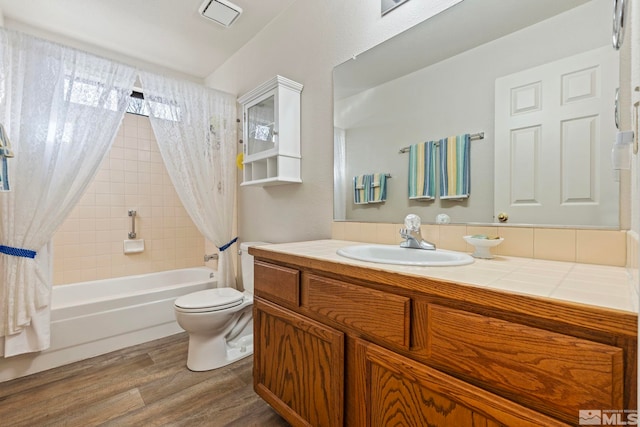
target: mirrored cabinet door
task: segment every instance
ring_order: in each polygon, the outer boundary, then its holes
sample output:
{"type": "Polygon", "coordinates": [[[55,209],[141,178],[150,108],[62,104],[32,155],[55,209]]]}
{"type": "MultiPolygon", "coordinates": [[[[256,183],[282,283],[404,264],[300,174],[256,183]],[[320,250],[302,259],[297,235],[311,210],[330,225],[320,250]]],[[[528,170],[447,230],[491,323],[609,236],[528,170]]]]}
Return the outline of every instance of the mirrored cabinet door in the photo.
{"type": "Polygon", "coordinates": [[[275,149],[277,141],[276,138],[277,131],[275,128],[276,119],[275,98],[275,93],[269,93],[267,97],[259,100],[254,104],[247,107],[245,116],[247,131],[246,143],[244,147],[244,156],[248,159],[257,154],[268,152],[275,149]]]}

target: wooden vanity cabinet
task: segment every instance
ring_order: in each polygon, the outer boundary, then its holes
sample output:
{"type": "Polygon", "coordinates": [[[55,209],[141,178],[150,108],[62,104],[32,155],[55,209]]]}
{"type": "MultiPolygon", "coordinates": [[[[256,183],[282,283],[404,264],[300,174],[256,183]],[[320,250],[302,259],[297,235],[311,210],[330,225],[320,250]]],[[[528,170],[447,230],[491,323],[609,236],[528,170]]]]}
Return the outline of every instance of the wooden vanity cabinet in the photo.
{"type": "Polygon", "coordinates": [[[591,309],[506,294],[480,291],[475,288],[376,272],[367,275],[366,269],[333,265],[329,262],[308,262],[298,257],[261,258],[255,255],[254,349],[254,383],[256,392],[293,425],[346,426],[550,426],[579,425],[579,410],[613,410],[636,409],[636,361],[637,333],[632,327],[635,316],[618,318],[605,310],[584,314],[591,309]],[[514,307],[528,303],[526,314],[514,307]]]}

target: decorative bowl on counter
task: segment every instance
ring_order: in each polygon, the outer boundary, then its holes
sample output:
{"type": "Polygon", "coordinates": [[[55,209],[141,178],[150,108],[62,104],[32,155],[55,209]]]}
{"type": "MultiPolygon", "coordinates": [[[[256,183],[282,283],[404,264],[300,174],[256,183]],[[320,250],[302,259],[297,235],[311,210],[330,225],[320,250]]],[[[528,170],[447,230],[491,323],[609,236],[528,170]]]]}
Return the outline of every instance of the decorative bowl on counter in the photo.
{"type": "Polygon", "coordinates": [[[490,250],[490,248],[494,247],[500,244],[505,238],[500,237],[496,237],[484,235],[470,235],[468,236],[463,236],[463,239],[470,245],[474,246],[475,250],[471,255],[476,258],[489,259],[494,257],[490,250]]]}

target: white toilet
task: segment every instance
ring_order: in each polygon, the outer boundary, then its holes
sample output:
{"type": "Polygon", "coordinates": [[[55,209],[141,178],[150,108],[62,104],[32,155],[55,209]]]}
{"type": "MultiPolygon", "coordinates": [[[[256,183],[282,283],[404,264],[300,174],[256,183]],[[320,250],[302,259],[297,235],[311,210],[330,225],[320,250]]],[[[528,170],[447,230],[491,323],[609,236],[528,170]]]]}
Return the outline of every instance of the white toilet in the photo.
{"type": "Polygon", "coordinates": [[[189,335],[189,341],[187,367],[193,371],[206,371],[222,367],[247,356],[253,354],[253,318],[252,314],[253,296],[253,257],[248,252],[248,247],[268,244],[263,242],[245,242],[240,244],[241,252],[241,262],[244,293],[232,288],[215,288],[196,292],[177,298],[174,304],[174,309],[177,322],[189,335]]]}

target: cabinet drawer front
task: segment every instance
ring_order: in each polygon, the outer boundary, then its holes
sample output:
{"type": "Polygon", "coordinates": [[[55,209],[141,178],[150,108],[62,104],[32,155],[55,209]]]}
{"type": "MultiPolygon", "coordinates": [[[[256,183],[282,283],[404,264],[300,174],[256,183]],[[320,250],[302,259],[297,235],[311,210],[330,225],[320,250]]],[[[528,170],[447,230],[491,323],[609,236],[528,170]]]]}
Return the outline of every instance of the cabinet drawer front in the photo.
{"type": "Polygon", "coordinates": [[[437,305],[430,305],[427,325],[429,357],[435,363],[475,381],[480,381],[483,385],[518,396],[522,403],[547,408],[548,412],[567,420],[575,421],[580,409],[597,408],[623,409],[623,351],[619,348],[486,316],[461,311],[437,305]]]}
{"type": "Polygon", "coordinates": [[[308,308],[312,311],[327,317],[348,327],[361,332],[374,339],[379,339],[409,349],[410,302],[409,298],[350,284],[343,282],[309,274],[304,276],[308,308]]]}
{"type": "Polygon", "coordinates": [[[300,296],[300,282],[299,280],[300,274],[298,270],[271,264],[256,260],[254,263],[254,293],[258,296],[290,306],[299,306],[300,296]]]}

